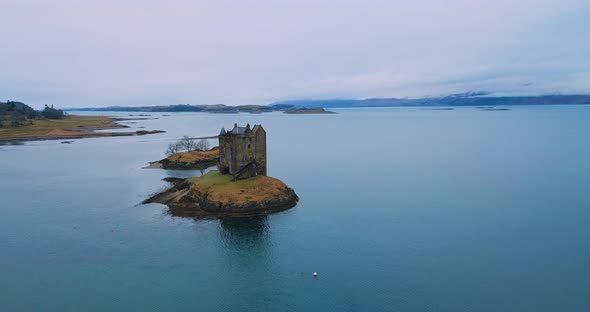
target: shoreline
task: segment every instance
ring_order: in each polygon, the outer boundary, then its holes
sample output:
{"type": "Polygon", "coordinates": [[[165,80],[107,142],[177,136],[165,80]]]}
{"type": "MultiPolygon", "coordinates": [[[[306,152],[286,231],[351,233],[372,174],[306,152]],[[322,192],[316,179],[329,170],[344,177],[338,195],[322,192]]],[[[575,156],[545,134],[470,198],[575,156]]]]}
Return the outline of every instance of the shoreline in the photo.
{"type": "Polygon", "coordinates": [[[61,140],[106,137],[129,136],[138,136],[150,134],[164,133],[166,131],[160,130],[140,130],[124,132],[96,132],[102,130],[130,128],[128,126],[120,124],[116,121],[123,121],[115,117],[99,116],[84,116],[72,115],[58,120],[34,120],[32,124],[20,127],[10,128],[0,128],[0,143],[36,141],[61,140]]]}
{"type": "MultiPolygon", "coordinates": [[[[143,131],[125,132],[88,132],[88,134],[65,135],[57,136],[33,136],[4,138],[0,138],[0,142],[16,142],[39,141],[61,140],[72,139],[76,139],[93,138],[102,137],[137,136],[147,135],[149,134],[166,133],[162,130],[154,130],[152,131],[145,131],[148,133],[140,133],[143,131]]],[[[105,130],[103,129],[95,129],[98,130],[105,130]]]]}

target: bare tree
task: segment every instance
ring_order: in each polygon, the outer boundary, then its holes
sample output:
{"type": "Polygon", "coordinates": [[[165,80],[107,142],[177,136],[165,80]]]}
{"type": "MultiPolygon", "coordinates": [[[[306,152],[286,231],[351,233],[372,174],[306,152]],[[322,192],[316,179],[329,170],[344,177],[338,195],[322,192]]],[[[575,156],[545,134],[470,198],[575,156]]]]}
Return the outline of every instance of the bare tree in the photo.
{"type": "Polygon", "coordinates": [[[209,142],[206,140],[201,140],[198,142],[185,135],[183,138],[174,143],[170,143],[165,153],[169,155],[184,151],[189,152],[197,150],[201,151],[209,149],[209,142]]]}
{"type": "Polygon", "coordinates": [[[174,142],[176,143],[171,143],[169,144],[167,149],[166,152],[167,155],[171,155],[174,154],[178,152],[182,149],[180,142],[174,142]]]}
{"type": "Polygon", "coordinates": [[[209,149],[209,144],[208,140],[202,139],[196,145],[196,150],[203,151],[205,151],[209,149]]]}
{"type": "Polygon", "coordinates": [[[180,144],[181,148],[189,152],[197,149],[197,144],[194,140],[187,136],[184,136],[178,143],[180,144]]]}

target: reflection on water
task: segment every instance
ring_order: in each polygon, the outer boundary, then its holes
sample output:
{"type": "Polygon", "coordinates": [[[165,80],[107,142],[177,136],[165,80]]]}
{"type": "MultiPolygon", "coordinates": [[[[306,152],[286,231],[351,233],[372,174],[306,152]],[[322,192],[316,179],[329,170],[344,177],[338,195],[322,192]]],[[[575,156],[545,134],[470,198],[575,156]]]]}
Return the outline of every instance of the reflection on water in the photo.
{"type": "Polygon", "coordinates": [[[220,235],[226,246],[233,247],[239,249],[246,247],[248,248],[259,245],[265,241],[268,230],[267,216],[254,216],[256,217],[238,218],[222,218],[219,223],[221,230],[220,235]]]}
{"type": "Polygon", "coordinates": [[[241,284],[245,287],[243,278],[237,278],[246,275],[250,277],[247,280],[270,278],[268,268],[273,262],[272,249],[272,245],[268,223],[266,216],[256,216],[258,217],[238,218],[225,218],[219,221],[219,235],[222,248],[220,248],[222,262],[219,264],[230,278],[226,280],[228,288],[234,287],[241,284]]]}
{"type": "MultiPolygon", "coordinates": [[[[254,301],[258,301],[261,295],[272,289],[271,285],[274,278],[272,268],[276,260],[273,251],[273,245],[270,228],[270,222],[266,216],[257,216],[244,218],[224,218],[219,220],[218,233],[219,235],[217,241],[222,244],[216,249],[219,253],[216,266],[222,269],[224,278],[218,282],[219,288],[227,290],[226,293],[238,294],[243,298],[236,300],[230,295],[228,300],[218,301],[216,309],[224,311],[242,311],[245,304],[254,301]]],[[[258,308],[258,303],[252,304],[258,308]]],[[[211,240],[217,240],[213,236],[211,240]]]]}
{"type": "Polygon", "coordinates": [[[21,145],[25,145],[25,142],[23,141],[0,141],[0,146],[12,146],[16,145],[17,146],[21,145]]]}

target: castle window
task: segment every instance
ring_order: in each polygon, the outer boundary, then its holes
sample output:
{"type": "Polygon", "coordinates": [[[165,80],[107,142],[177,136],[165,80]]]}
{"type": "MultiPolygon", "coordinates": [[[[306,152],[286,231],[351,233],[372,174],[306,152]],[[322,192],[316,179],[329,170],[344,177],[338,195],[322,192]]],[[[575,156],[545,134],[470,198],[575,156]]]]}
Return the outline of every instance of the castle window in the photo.
{"type": "Polygon", "coordinates": [[[251,144],[248,144],[248,149],[252,148],[251,147],[251,144]]]}

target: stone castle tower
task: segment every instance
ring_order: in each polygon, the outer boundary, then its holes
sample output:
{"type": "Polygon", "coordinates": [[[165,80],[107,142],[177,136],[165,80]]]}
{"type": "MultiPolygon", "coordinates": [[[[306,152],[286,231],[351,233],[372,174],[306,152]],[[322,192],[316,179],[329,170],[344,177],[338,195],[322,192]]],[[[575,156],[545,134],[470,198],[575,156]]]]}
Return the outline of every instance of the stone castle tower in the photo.
{"type": "Polygon", "coordinates": [[[219,142],[220,154],[219,169],[222,174],[228,174],[232,175],[234,180],[250,178],[259,175],[267,175],[266,142],[266,133],[261,125],[255,125],[251,129],[249,124],[245,127],[239,127],[234,123],[234,127],[231,131],[227,131],[222,127],[219,137],[219,142]]]}

